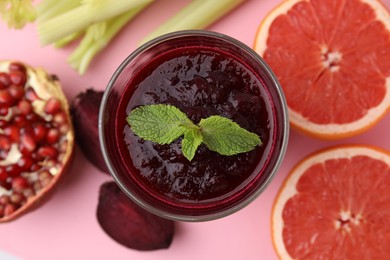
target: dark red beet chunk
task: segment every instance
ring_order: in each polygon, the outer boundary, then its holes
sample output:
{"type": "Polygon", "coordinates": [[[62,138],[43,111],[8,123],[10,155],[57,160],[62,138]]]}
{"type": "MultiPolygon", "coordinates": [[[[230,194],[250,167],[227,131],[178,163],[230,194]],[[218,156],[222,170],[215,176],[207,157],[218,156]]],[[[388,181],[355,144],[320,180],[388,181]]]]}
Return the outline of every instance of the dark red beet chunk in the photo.
{"type": "Polygon", "coordinates": [[[115,182],[107,182],[102,185],[100,189],[99,200],[97,211],[97,218],[99,223],[105,232],[112,238],[119,243],[127,247],[139,250],[152,250],[168,248],[172,241],[174,233],[174,222],[157,216],[143,209],[130,200],[120,189],[115,182]]]}
{"type": "Polygon", "coordinates": [[[92,89],[88,89],[87,91],[79,94],[74,100],[71,105],[71,110],[76,136],[76,140],[80,148],[88,160],[103,172],[108,173],[108,169],[103,158],[100,146],[98,134],[98,117],[100,104],[103,96],[104,91],[96,91],[92,89]]]}

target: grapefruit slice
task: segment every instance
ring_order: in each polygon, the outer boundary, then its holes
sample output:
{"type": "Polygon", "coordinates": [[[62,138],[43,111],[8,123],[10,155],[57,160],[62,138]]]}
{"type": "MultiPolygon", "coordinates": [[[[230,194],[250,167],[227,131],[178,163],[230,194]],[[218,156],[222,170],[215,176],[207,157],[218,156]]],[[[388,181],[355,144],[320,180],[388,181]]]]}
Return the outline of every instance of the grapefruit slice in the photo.
{"type": "Polygon", "coordinates": [[[366,131],[378,122],[390,108],[390,14],[380,2],[375,0],[288,0],[283,2],[267,15],[259,27],[255,41],[254,48],[266,61],[279,79],[286,96],[292,127],[310,135],[324,139],[337,139],[352,136],[366,131]]]}
{"type": "Polygon", "coordinates": [[[320,151],[299,162],[286,179],[274,203],[272,215],[272,233],[274,246],[281,259],[389,259],[390,237],[390,152],[370,146],[345,145],[320,151]]]}

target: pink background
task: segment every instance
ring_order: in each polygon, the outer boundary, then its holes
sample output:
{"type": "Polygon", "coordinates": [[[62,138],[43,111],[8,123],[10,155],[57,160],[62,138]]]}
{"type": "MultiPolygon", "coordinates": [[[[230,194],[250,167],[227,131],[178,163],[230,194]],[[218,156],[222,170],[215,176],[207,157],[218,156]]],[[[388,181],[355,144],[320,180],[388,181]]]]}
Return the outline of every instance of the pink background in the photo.
{"type": "MultiPolygon", "coordinates": [[[[222,219],[204,223],[178,223],[175,237],[170,249],[147,252],[139,252],[122,246],[115,242],[103,232],[97,222],[95,214],[98,200],[98,191],[101,183],[111,180],[110,176],[103,174],[87,161],[79,149],[76,149],[75,159],[69,177],[50,201],[37,210],[11,223],[0,225],[0,250],[24,259],[136,259],[140,260],[155,259],[166,260],[185,259],[268,259],[272,260],[277,258],[272,245],[270,230],[270,217],[273,201],[283,180],[293,166],[306,155],[321,148],[343,143],[371,144],[390,150],[389,128],[390,124],[390,113],[380,123],[366,133],[353,138],[333,142],[316,140],[291,131],[290,140],[286,156],[279,172],[265,192],[250,205],[239,212],[222,219]]],[[[58,75],[62,83],[67,97],[71,100],[80,92],[89,87],[93,87],[98,90],[104,90],[106,85],[115,69],[128,54],[136,48],[138,42],[149,32],[176,11],[188,1],[178,0],[162,0],[153,4],[127,26],[105,51],[94,60],[93,64],[84,76],[80,76],[66,64],[66,60],[74,46],[59,50],[49,46],[41,47],[38,42],[36,29],[33,24],[20,31],[10,30],[0,22],[0,59],[18,59],[35,66],[41,66],[58,75]]],[[[227,34],[252,46],[258,25],[268,11],[281,1],[249,0],[224,18],[208,29],[227,34]]],[[[385,5],[390,8],[390,0],[384,0],[385,5]]]]}

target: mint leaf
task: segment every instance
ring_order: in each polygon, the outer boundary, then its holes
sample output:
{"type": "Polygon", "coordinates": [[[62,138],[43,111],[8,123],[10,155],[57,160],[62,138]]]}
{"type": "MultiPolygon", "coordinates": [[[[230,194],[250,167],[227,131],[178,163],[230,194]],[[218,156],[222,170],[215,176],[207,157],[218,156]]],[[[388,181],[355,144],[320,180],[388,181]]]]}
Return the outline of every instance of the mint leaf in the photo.
{"type": "Polygon", "coordinates": [[[229,119],[221,116],[212,116],[201,120],[198,126],[193,123],[185,114],[177,108],[171,105],[157,104],[159,105],[147,105],[138,107],[132,110],[126,119],[134,133],[138,136],[146,140],[161,144],[168,144],[184,135],[182,142],[182,151],[184,156],[190,161],[193,159],[200,144],[204,143],[210,150],[217,152],[223,155],[234,155],[240,153],[247,152],[253,149],[258,145],[261,145],[261,140],[257,135],[242,128],[236,123],[229,119]]]}
{"type": "Polygon", "coordinates": [[[182,141],[182,151],[184,156],[190,161],[192,160],[195,155],[196,151],[198,147],[202,142],[203,138],[199,130],[199,128],[189,128],[191,129],[187,129],[184,133],[184,137],[182,141]]]}
{"type": "Polygon", "coordinates": [[[236,123],[229,119],[219,116],[212,116],[205,119],[201,119],[199,125],[201,129],[201,133],[203,137],[203,141],[210,150],[217,152],[223,155],[232,155],[240,153],[247,152],[253,149],[257,146],[261,144],[260,138],[255,134],[248,131],[241,127],[236,123]]]}
{"type": "Polygon", "coordinates": [[[189,118],[184,113],[174,106],[159,104],[157,105],[149,105],[138,107],[132,110],[127,117],[127,121],[136,135],[144,139],[161,144],[169,144],[184,134],[185,131],[188,126],[195,126],[189,118]]]}

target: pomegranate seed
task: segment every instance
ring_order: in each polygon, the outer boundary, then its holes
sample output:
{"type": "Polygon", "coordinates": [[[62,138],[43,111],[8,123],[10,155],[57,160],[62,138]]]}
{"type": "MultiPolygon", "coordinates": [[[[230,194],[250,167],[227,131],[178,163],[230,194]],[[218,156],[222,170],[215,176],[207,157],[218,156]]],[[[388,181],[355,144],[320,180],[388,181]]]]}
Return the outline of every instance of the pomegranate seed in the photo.
{"type": "Polygon", "coordinates": [[[48,131],[46,127],[42,124],[41,123],[33,125],[33,127],[35,138],[38,143],[45,139],[46,136],[48,131]]]}
{"type": "Polygon", "coordinates": [[[19,129],[18,127],[14,125],[11,125],[4,128],[4,133],[7,137],[8,135],[12,141],[17,142],[19,141],[20,134],[19,133],[19,129]]]}
{"type": "Polygon", "coordinates": [[[20,71],[12,71],[9,73],[9,77],[12,84],[20,86],[24,86],[27,80],[26,74],[20,71]]]}
{"type": "Polygon", "coordinates": [[[9,92],[9,91],[5,89],[1,89],[0,92],[0,104],[10,107],[8,106],[12,106],[15,100],[14,99],[9,92]]]}
{"type": "Polygon", "coordinates": [[[26,178],[20,176],[12,179],[12,188],[16,191],[20,192],[22,191],[29,186],[29,184],[26,178]]]}
{"type": "Polygon", "coordinates": [[[33,163],[30,168],[31,173],[32,172],[35,172],[41,169],[42,166],[36,163],[33,163]]]}
{"type": "Polygon", "coordinates": [[[39,99],[39,98],[35,91],[32,87],[28,87],[25,92],[25,95],[26,99],[30,101],[31,102],[35,101],[35,100],[39,99]]]}
{"type": "Polygon", "coordinates": [[[25,152],[29,153],[30,151],[30,153],[36,149],[37,145],[34,138],[34,135],[28,132],[23,134],[22,134],[20,138],[20,143],[23,149],[20,149],[21,151],[25,149],[28,150],[25,152]]]}
{"type": "Polygon", "coordinates": [[[62,125],[66,123],[67,121],[67,117],[65,113],[65,112],[62,111],[57,113],[53,116],[53,123],[56,125],[62,125]]]}
{"type": "Polygon", "coordinates": [[[60,135],[59,130],[55,128],[50,128],[52,129],[49,129],[47,134],[46,141],[48,144],[52,144],[56,143],[59,139],[60,135]]]}
{"type": "Polygon", "coordinates": [[[9,154],[9,150],[4,150],[0,149],[0,160],[5,160],[7,158],[9,154]]]}
{"type": "Polygon", "coordinates": [[[11,81],[8,74],[6,73],[0,72],[0,86],[1,86],[0,88],[7,88],[11,83],[11,81]]]}
{"type": "Polygon", "coordinates": [[[65,140],[63,141],[59,144],[58,150],[63,153],[67,151],[68,143],[68,142],[69,141],[65,140]]]}
{"type": "Polygon", "coordinates": [[[20,193],[15,192],[10,195],[10,200],[13,204],[18,205],[23,204],[23,203],[25,200],[24,196],[20,193]]]}
{"type": "Polygon", "coordinates": [[[6,204],[4,207],[4,216],[8,216],[12,214],[16,211],[16,206],[12,204],[6,204]]]}
{"type": "Polygon", "coordinates": [[[24,73],[26,73],[26,67],[21,63],[17,62],[14,62],[10,63],[9,67],[9,71],[20,71],[24,73]]]}
{"type": "Polygon", "coordinates": [[[20,100],[24,95],[24,90],[23,86],[15,85],[11,85],[8,90],[11,96],[16,100],[20,100]]]}
{"type": "Polygon", "coordinates": [[[26,115],[26,119],[31,122],[34,122],[39,120],[40,118],[37,114],[33,113],[29,113],[31,114],[26,115]]]}
{"type": "Polygon", "coordinates": [[[42,189],[42,186],[40,181],[36,181],[35,183],[34,181],[33,188],[36,192],[37,192],[42,189]]]}
{"type": "Polygon", "coordinates": [[[63,161],[65,157],[65,153],[60,153],[57,158],[57,159],[59,162],[63,161]]]}
{"type": "Polygon", "coordinates": [[[10,138],[4,135],[0,135],[0,150],[9,151],[11,147],[11,143],[12,145],[10,138]]]}
{"type": "Polygon", "coordinates": [[[61,105],[60,101],[56,98],[50,98],[46,103],[44,109],[45,113],[52,115],[59,111],[61,109],[61,105]]]}
{"type": "Polygon", "coordinates": [[[34,196],[35,193],[33,188],[29,187],[27,188],[23,191],[23,195],[27,198],[29,198],[33,196],[34,196]]]}
{"type": "Polygon", "coordinates": [[[50,173],[51,172],[49,172],[45,170],[45,171],[40,172],[38,176],[38,177],[40,181],[41,186],[44,187],[48,185],[51,181],[53,177],[50,173]]]}
{"type": "Polygon", "coordinates": [[[9,181],[8,180],[6,181],[0,181],[0,186],[9,191],[11,190],[11,185],[9,181]]]}
{"type": "Polygon", "coordinates": [[[38,177],[39,180],[50,179],[52,178],[52,176],[48,170],[43,170],[39,172],[38,177]]]}
{"type": "Polygon", "coordinates": [[[8,195],[2,195],[0,198],[0,204],[4,204],[2,205],[7,204],[10,202],[10,199],[8,195]]]}
{"type": "Polygon", "coordinates": [[[22,135],[26,134],[34,136],[32,135],[34,135],[34,131],[32,126],[28,125],[25,126],[20,128],[20,134],[22,135]]]}
{"type": "Polygon", "coordinates": [[[9,152],[4,150],[0,150],[0,159],[3,160],[7,158],[9,152]]]}
{"type": "Polygon", "coordinates": [[[65,124],[61,125],[59,128],[59,132],[62,134],[66,134],[69,130],[70,129],[69,125],[65,124]]]}
{"type": "Polygon", "coordinates": [[[41,180],[40,183],[42,187],[45,187],[49,185],[51,181],[51,179],[43,179],[45,180],[41,180]]]}
{"type": "Polygon", "coordinates": [[[17,163],[21,170],[26,171],[30,169],[34,162],[31,156],[25,155],[23,155],[19,160],[17,163]]]}
{"type": "Polygon", "coordinates": [[[0,217],[3,217],[4,215],[4,205],[1,205],[0,203],[0,217]]]}
{"type": "Polygon", "coordinates": [[[30,102],[25,99],[23,99],[19,101],[17,107],[18,105],[19,112],[24,115],[26,115],[32,112],[32,106],[30,102]]]}
{"type": "Polygon", "coordinates": [[[0,128],[4,129],[7,125],[7,121],[3,119],[0,119],[0,128]]]}
{"type": "Polygon", "coordinates": [[[9,112],[9,107],[3,106],[1,106],[0,109],[0,116],[6,116],[9,112]]]}
{"type": "Polygon", "coordinates": [[[17,164],[10,164],[12,165],[7,165],[5,168],[6,173],[10,176],[19,176],[21,172],[21,171],[17,164]]]}
{"type": "Polygon", "coordinates": [[[28,123],[25,116],[23,115],[17,115],[13,117],[13,122],[16,126],[20,128],[25,126],[29,124],[28,123]]]}
{"type": "Polygon", "coordinates": [[[0,169],[0,181],[2,182],[6,181],[9,176],[7,172],[6,174],[5,167],[1,166],[0,169]]]}
{"type": "Polygon", "coordinates": [[[51,168],[55,166],[57,164],[56,160],[52,159],[48,160],[45,160],[45,165],[47,168],[51,168]]]}
{"type": "Polygon", "coordinates": [[[56,158],[58,154],[57,150],[54,147],[50,146],[42,146],[44,147],[40,147],[37,152],[39,156],[41,156],[45,158],[56,158]]]}
{"type": "Polygon", "coordinates": [[[33,160],[39,163],[44,159],[44,157],[40,155],[36,152],[33,152],[31,155],[33,160]]]}

